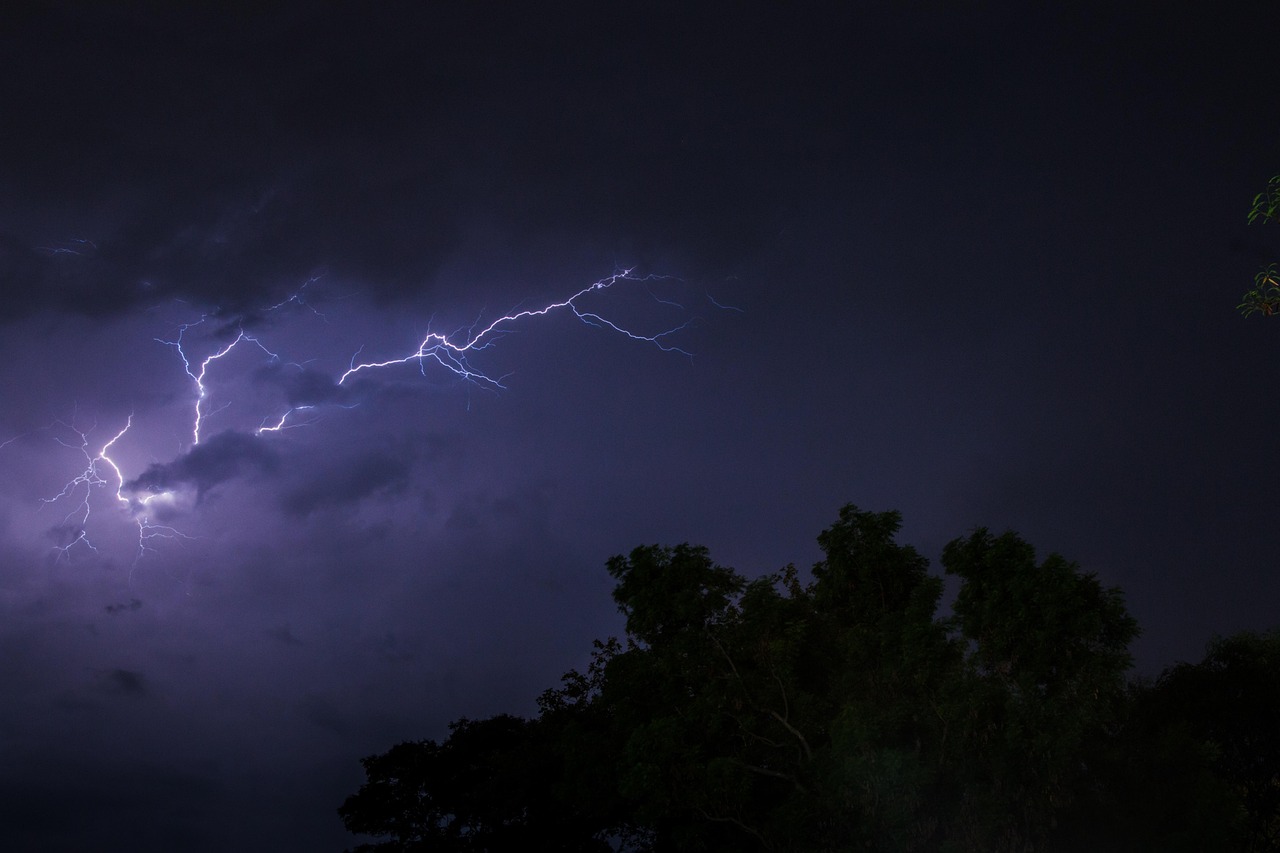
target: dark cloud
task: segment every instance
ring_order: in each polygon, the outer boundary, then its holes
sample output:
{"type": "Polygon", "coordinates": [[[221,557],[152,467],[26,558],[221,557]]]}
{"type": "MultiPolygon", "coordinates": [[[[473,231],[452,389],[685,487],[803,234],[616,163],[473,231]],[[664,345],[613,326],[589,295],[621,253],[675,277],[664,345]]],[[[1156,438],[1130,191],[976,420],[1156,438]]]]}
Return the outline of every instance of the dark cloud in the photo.
{"type": "Polygon", "coordinates": [[[452,243],[440,236],[455,230],[445,222],[420,222],[424,235],[409,241],[403,235],[405,211],[393,206],[374,211],[372,199],[351,198],[352,189],[336,187],[298,193],[299,198],[274,202],[268,210],[246,211],[234,205],[224,217],[168,207],[156,211],[157,223],[139,219],[115,224],[124,232],[104,237],[94,228],[79,234],[40,235],[32,238],[0,233],[0,284],[11,297],[0,303],[0,320],[12,320],[41,309],[94,316],[118,314],[174,298],[232,314],[245,314],[286,297],[307,281],[321,264],[339,281],[379,283],[370,293],[392,292],[430,281],[452,243]],[[358,218],[358,225],[334,222],[334,212],[345,209],[358,218]]]}
{"type": "Polygon", "coordinates": [[[377,643],[377,656],[384,662],[398,665],[412,663],[417,660],[419,656],[412,645],[394,631],[387,631],[377,643]]]}
{"type": "Polygon", "coordinates": [[[153,464],[138,477],[126,484],[126,488],[138,492],[157,492],[191,487],[196,490],[198,500],[216,485],[247,473],[269,473],[278,469],[279,455],[258,436],[226,430],[213,436],[171,462],[153,464]]]}
{"type": "Polygon", "coordinates": [[[135,611],[141,608],[142,604],[141,599],[133,598],[127,603],[115,603],[106,605],[104,609],[108,614],[115,615],[122,612],[129,611],[135,611]]]}
{"type": "Polygon", "coordinates": [[[317,471],[310,472],[306,483],[283,494],[281,503],[286,512],[296,516],[304,516],[317,511],[356,503],[376,494],[391,495],[403,490],[409,482],[413,469],[414,457],[391,454],[385,451],[368,451],[352,457],[347,457],[328,464],[321,465],[317,471]]]}
{"type": "Polygon", "coordinates": [[[307,694],[300,699],[297,710],[298,714],[307,722],[339,738],[346,738],[351,734],[353,726],[347,716],[325,697],[314,694],[307,694]]]}
{"type": "Polygon", "coordinates": [[[50,540],[56,549],[66,549],[74,544],[83,540],[86,535],[86,531],[82,525],[74,521],[68,521],[63,523],[52,526],[45,531],[46,538],[50,540]]]}
{"type": "Polygon", "coordinates": [[[103,679],[102,686],[106,692],[133,697],[141,697],[147,695],[149,691],[146,680],[142,673],[124,669],[116,668],[108,672],[103,679]]]}
{"type": "MultiPolygon", "coordinates": [[[[813,143],[830,159],[849,128],[841,112],[787,95],[790,88],[749,58],[759,34],[735,21],[695,13],[677,25],[714,36],[706,43],[724,74],[707,76],[688,62],[650,63],[629,44],[601,44],[591,26],[628,29],[635,22],[598,10],[560,22],[551,44],[532,45],[518,21],[483,20],[487,38],[474,40],[478,12],[395,3],[351,18],[348,30],[297,10],[264,15],[248,29],[234,16],[205,15],[207,31],[169,15],[50,13],[13,42],[14,74],[0,76],[10,126],[25,128],[0,165],[0,182],[11,188],[9,209],[0,209],[0,320],[46,309],[98,316],[177,298],[241,314],[282,299],[320,268],[379,302],[419,298],[430,291],[441,267],[479,238],[531,253],[548,236],[573,232],[576,251],[585,243],[650,262],[695,232],[705,262],[733,266],[775,226],[770,202],[795,159],[772,160],[764,171],[746,155],[785,137],[800,158],[813,143]],[[741,89],[756,92],[780,122],[743,126],[731,146],[721,137],[733,103],[741,89]],[[46,199],[59,188],[82,199],[76,226],[47,224],[46,199]],[[827,132],[815,144],[782,127],[799,110],[822,112],[827,132]],[[530,60],[568,50],[600,65],[600,74],[580,75],[575,64],[554,63],[528,74],[530,60]],[[340,61],[281,63],[301,43],[315,56],[330,50],[340,61]],[[50,110],[67,95],[53,80],[75,87],[77,105],[50,110]],[[581,110],[579,101],[614,100],[609,110],[581,110]],[[502,60],[495,66],[473,61],[480,50],[502,60]],[[691,112],[683,102],[695,96],[710,106],[691,112]],[[627,74],[634,64],[649,65],[643,76],[627,74]],[[661,170],[636,168],[656,160],[661,170]]],[[[792,84],[820,81],[823,69],[785,68],[792,84]]]]}
{"type": "Polygon", "coordinates": [[[268,637],[286,646],[293,646],[302,645],[303,641],[298,638],[292,631],[290,625],[286,623],[270,629],[265,632],[268,637]]]}
{"type": "Polygon", "coordinates": [[[279,389],[288,405],[292,407],[314,407],[327,405],[352,405],[359,400],[358,392],[351,386],[339,386],[332,375],[301,365],[274,361],[261,367],[253,376],[256,382],[279,389]]]}

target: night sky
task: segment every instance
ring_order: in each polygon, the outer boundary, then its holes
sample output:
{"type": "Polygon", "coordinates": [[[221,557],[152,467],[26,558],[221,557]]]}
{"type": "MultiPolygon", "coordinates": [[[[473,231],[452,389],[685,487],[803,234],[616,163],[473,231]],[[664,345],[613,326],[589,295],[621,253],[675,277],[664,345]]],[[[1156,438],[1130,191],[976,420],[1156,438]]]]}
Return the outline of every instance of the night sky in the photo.
{"type": "Polygon", "coordinates": [[[979,526],[1016,530],[1044,555],[1055,550],[1122,589],[1144,632],[1133,649],[1140,674],[1199,657],[1212,635],[1278,624],[1277,530],[1280,321],[1241,318],[1234,307],[1260,267],[1280,257],[1280,228],[1245,224],[1251,199],[1280,168],[1272,5],[962,3],[718,4],[297,4],[174,12],[165,4],[34,4],[0,18],[0,849],[335,851],[353,843],[335,809],[362,781],[359,759],[406,739],[441,738],[452,718],[535,712],[535,695],[587,659],[592,639],[621,632],[604,561],[641,544],[692,541],[749,576],[817,560],[816,536],[845,504],[904,513],[903,538],[935,562],[944,543],[979,526]],[[632,276],[575,304],[647,341],[562,309],[502,325],[466,358],[471,381],[430,359],[339,378],[352,363],[405,358],[432,331],[462,340],[505,314],[557,302],[627,268],[632,276]],[[199,444],[194,443],[195,371],[242,333],[251,336],[207,368],[199,444]],[[258,434],[296,406],[283,431],[258,434]],[[129,423],[104,460],[86,466],[129,423]]]}

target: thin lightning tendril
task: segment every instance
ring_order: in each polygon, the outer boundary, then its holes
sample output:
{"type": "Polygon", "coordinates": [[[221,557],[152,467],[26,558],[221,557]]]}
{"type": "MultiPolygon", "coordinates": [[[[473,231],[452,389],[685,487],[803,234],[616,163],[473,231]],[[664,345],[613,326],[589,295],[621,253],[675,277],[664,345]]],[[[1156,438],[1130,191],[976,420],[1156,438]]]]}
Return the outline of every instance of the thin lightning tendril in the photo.
{"type": "Polygon", "coordinates": [[[75,523],[76,531],[71,541],[58,547],[59,557],[68,557],[75,546],[81,544],[97,554],[98,549],[89,538],[87,528],[92,509],[90,499],[94,487],[107,487],[114,479],[116,499],[131,516],[138,530],[138,550],[134,564],[152,549],[148,543],[155,538],[192,538],[171,527],[152,523],[147,515],[138,511],[165,493],[151,494],[141,499],[132,499],[124,494],[125,480],[119,464],[107,453],[132,427],[133,414],[129,414],[124,427],[107,441],[95,454],[90,450],[89,435],[94,429],[85,432],[64,421],[57,421],[54,425],[63,427],[76,434],[81,443],[76,445],[55,437],[55,441],[66,447],[79,450],[85,458],[85,468],[53,497],[41,499],[42,504],[52,504],[81,492],[80,502],[63,517],[63,524],[75,523]]]}
{"type": "Polygon", "coordinates": [[[608,328],[634,340],[650,343],[667,352],[675,352],[691,357],[690,353],[678,347],[666,344],[662,339],[687,327],[692,320],[654,335],[644,335],[633,332],[595,313],[582,310],[576,303],[590,293],[606,290],[619,281],[647,281],[656,277],[648,276],[642,278],[633,276],[630,268],[615,273],[579,291],[563,301],[552,303],[541,308],[518,311],[497,318],[476,334],[474,324],[461,344],[440,333],[429,333],[414,352],[399,358],[356,364],[354,355],[350,367],[336,382],[341,386],[350,377],[362,371],[383,368],[431,359],[465,380],[504,389],[503,383],[471,368],[466,359],[468,352],[483,350],[492,343],[492,338],[510,325],[523,318],[543,316],[558,310],[569,309],[580,320],[589,325],[608,328]]]}
{"type": "Polygon", "coordinates": [[[255,434],[259,435],[269,432],[278,432],[303,426],[309,424],[300,424],[286,425],[287,420],[293,412],[312,410],[316,408],[314,405],[304,405],[289,408],[277,421],[274,425],[268,426],[265,418],[262,424],[255,430],[255,434]]]}
{"type": "Polygon", "coordinates": [[[256,345],[272,359],[278,360],[279,356],[269,350],[257,339],[240,330],[236,338],[220,350],[208,356],[202,361],[198,372],[193,372],[191,361],[183,348],[183,337],[188,330],[202,324],[208,317],[203,317],[198,322],[180,325],[176,340],[170,341],[157,338],[157,342],[174,347],[183,363],[185,371],[195,384],[196,394],[193,419],[192,444],[197,446],[200,441],[200,431],[203,419],[206,415],[202,407],[209,393],[204,384],[205,375],[211,363],[226,356],[242,341],[247,341],[256,345]]]}
{"type": "MultiPolygon", "coordinates": [[[[515,310],[482,326],[480,317],[458,337],[430,331],[411,353],[378,361],[358,361],[363,346],[351,356],[346,370],[333,381],[339,387],[358,375],[415,363],[425,376],[428,364],[433,362],[468,383],[496,390],[504,389],[505,375],[495,378],[471,365],[469,357],[490,347],[521,320],[567,310],[586,325],[606,329],[662,350],[692,357],[689,352],[668,342],[670,336],[690,326],[692,320],[654,334],[640,334],[578,304],[591,294],[604,292],[619,282],[651,282],[664,277],[634,275],[632,269],[622,269],[582,289],[563,300],[535,308],[515,310]]],[[[134,416],[130,414],[124,426],[94,453],[89,438],[97,424],[85,432],[65,420],[54,423],[79,437],[78,445],[55,437],[63,446],[81,451],[86,466],[54,496],[40,500],[45,505],[79,497],[79,501],[64,517],[63,525],[74,525],[75,533],[71,541],[58,547],[59,557],[68,556],[77,544],[98,552],[86,530],[91,513],[90,497],[94,489],[115,485],[115,499],[131,518],[138,530],[138,548],[134,564],[151,550],[154,539],[192,539],[171,526],[153,523],[146,509],[154,502],[173,495],[168,490],[137,494],[109,452],[132,428],[134,416]]],[[[191,447],[199,446],[205,421],[231,404],[227,402],[210,412],[208,376],[211,367],[245,343],[259,348],[271,363],[282,359],[255,336],[240,326],[234,338],[201,359],[189,354],[187,333],[210,320],[207,314],[195,322],[180,324],[173,339],[154,338],[157,342],[174,349],[193,385],[191,447]]],[[[277,433],[316,423],[320,404],[293,405],[273,420],[270,416],[263,418],[254,435],[277,433]],[[290,421],[300,413],[311,413],[308,419],[295,423],[290,421]]],[[[306,307],[322,319],[324,315],[302,299],[301,291],[318,279],[312,278],[290,297],[264,310],[264,314],[296,305],[306,307]]],[[[75,253],[76,247],[49,247],[50,253],[75,253]]],[[[680,308],[679,304],[649,293],[657,303],[680,308]]],[[[331,402],[324,404],[349,408],[354,406],[331,402]]],[[[729,308],[708,297],[718,308],[729,308]]],[[[1,449],[16,438],[0,444],[1,449]]]]}

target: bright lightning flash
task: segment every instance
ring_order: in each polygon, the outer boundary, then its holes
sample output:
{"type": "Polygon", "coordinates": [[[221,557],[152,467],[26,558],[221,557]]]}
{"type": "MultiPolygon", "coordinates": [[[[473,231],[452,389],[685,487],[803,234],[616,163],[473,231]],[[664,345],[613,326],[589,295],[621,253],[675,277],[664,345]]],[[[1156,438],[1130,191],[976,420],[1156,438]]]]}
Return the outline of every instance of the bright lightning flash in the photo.
{"type": "Polygon", "coordinates": [[[499,317],[477,333],[469,334],[461,344],[440,333],[429,333],[414,352],[402,357],[381,361],[356,364],[353,357],[351,366],[336,382],[340,386],[350,377],[362,371],[416,362],[421,366],[429,359],[466,380],[499,388],[503,387],[500,381],[472,369],[466,360],[468,353],[481,350],[488,346],[497,332],[524,318],[543,316],[556,311],[568,309],[580,320],[589,325],[605,327],[635,340],[654,344],[664,351],[690,355],[684,350],[664,343],[662,339],[687,327],[692,320],[654,335],[644,335],[633,332],[597,314],[580,309],[576,303],[593,292],[604,291],[620,281],[652,281],[653,276],[635,277],[630,269],[620,271],[579,291],[563,301],[552,303],[541,308],[523,310],[499,317]]]}
{"type": "Polygon", "coordinates": [[[257,339],[240,330],[236,338],[220,350],[201,360],[198,372],[193,372],[192,364],[183,348],[183,335],[190,329],[203,323],[207,318],[202,317],[198,322],[179,326],[177,339],[170,341],[155,339],[160,343],[174,347],[183,363],[185,371],[192,380],[196,390],[193,419],[192,444],[197,446],[200,441],[200,430],[205,414],[203,407],[208,394],[204,381],[210,364],[226,356],[242,342],[247,341],[259,347],[271,359],[278,360],[278,356],[269,350],[257,339]]]}
{"type": "Polygon", "coordinates": [[[152,523],[143,510],[151,502],[168,498],[166,493],[150,494],[141,499],[131,499],[124,494],[124,477],[119,466],[108,454],[114,444],[125,435],[132,425],[133,417],[131,413],[123,427],[94,454],[90,448],[88,432],[82,432],[71,424],[60,421],[55,424],[73,432],[81,440],[77,446],[57,437],[56,442],[66,447],[79,450],[85,458],[85,468],[64,486],[58,494],[50,498],[41,499],[41,504],[54,504],[64,499],[79,496],[79,502],[64,516],[63,525],[74,525],[75,533],[70,541],[58,547],[59,557],[68,557],[75,546],[82,545],[97,554],[98,550],[89,537],[87,530],[88,521],[91,514],[91,493],[95,487],[109,487],[114,481],[116,501],[129,513],[138,531],[138,550],[134,563],[151,549],[150,542],[157,538],[189,538],[172,527],[152,523]]]}
{"type": "MultiPolygon", "coordinates": [[[[340,388],[355,376],[415,363],[425,376],[428,363],[433,363],[465,381],[496,390],[504,388],[503,377],[495,378],[472,366],[469,358],[490,346],[520,321],[561,311],[571,312],[579,321],[673,353],[691,355],[666,339],[690,325],[692,319],[653,334],[637,332],[580,305],[588,296],[604,292],[621,283],[650,283],[664,277],[635,275],[631,269],[623,269],[588,286],[565,299],[534,308],[513,311],[476,330],[478,323],[462,334],[428,333],[411,353],[382,360],[356,362],[362,347],[349,361],[347,369],[331,381],[340,388]]],[[[90,496],[94,489],[114,487],[116,500],[138,529],[138,548],[135,563],[148,552],[154,539],[190,538],[171,527],[150,522],[149,507],[173,501],[175,495],[169,490],[135,493],[110,453],[133,425],[132,414],[123,427],[95,452],[90,446],[90,434],[63,420],[56,423],[78,437],[79,444],[57,439],[62,445],[82,452],[86,466],[53,497],[42,500],[43,505],[69,501],[75,502],[63,522],[75,531],[70,541],[58,547],[59,557],[68,556],[77,545],[98,552],[86,531],[91,513],[90,496]]],[[[211,367],[245,343],[262,351],[268,362],[281,362],[280,356],[241,326],[233,339],[200,358],[190,354],[187,333],[210,320],[207,314],[196,321],[180,325],[174,338],[154,340],[175,350],[192,385],[191,446],[199,445],[204,424],[230,404],[209,411],[211,367]]],[[[316,422],[321,402],[294,405],[279,415],[263,417],[255,435],[279,433],[316,422]],[[298,423],[289,422],[295,415],[306,412],[311,416],[298,423]]],[[[315,279],[305,283],[295,295],[265,310],[264,314],[298,304],[316,310],[302,300],[299,292],[315,279]]],[[[654,301],[679,308],[679,304],[653,296],[654,301]]],[[[724,307],[708,296],[708,300],[719,309],[724,307]]],[[[335,402],[325,402],[324,406],[340,406],[335,402]]]]}

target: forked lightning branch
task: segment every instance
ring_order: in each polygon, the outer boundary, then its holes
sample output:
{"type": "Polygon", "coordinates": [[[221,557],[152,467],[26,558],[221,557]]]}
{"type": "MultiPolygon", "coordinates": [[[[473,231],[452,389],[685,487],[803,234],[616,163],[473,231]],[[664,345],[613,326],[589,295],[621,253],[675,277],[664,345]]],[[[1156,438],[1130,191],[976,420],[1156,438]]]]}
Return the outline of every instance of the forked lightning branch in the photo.
{"type": "MultiPolygon", "coordinates": [[[[494,377],[474,362],[478,355],[520,324],[555,313],[569,313],[583,323],[668,352],[690,355],[671,341],[673,335],[691,325],[691,318],[655,331],[638,329],[583,303],[616,287],[642,288],[657,303],[683,310],[683,306],[648,291],[651,284],[670,279],[638,275],[626,268],[584,287],[566,298],[536,307],[512,311],[495,319],[452,334],[429,332],[411,349],[384,359],[361,360],[362,348],[349,358],[346,370],[325,380],[335,392],[326,398],[312,400],[261,414],[261,424],[251,433],[256,440],[271,440],[271,435],[311,423],[317,411],[327,407],[351,408],[341,396],[357,379],[409,365],[426,375],[429,370],[444,371],[456,379],[494,390],[503,389],[504,377],[494,377]]],[[[57,442],[82,454],[85,464],[57,493],[41,500],[43,506],[65,508],[57,556],[69,558],[77,550],[98,551],[89,531],[94,514],[92,496],[99,491],[110,491],[117,519],[126,519],[138,531],[135,563],[153,549],[156,540],[188,538],[176,528],[154,520],[156,506],[172,502],[173,492],[130,478],[113,457],[113,449],[135,425],[133,414],[101,445],[92,441],[99,425],[81,426],[73,421],[56,421],[57,442]]],[[[232,402],[214,399],[219,395],[236,393],[215,380],[220,364],[233,353],[248,348],[257,351],[264,363],[284,363],[283,357],[243,323],[231,326],[230,339],[213,345],[191,332],[212,320],[208,316],[179,325],[172,337],[155,339],[175,352],[189,381],[190,431],[182,452],[189,453],[200,445],[209,421],[232,402]]],[[[303,302],[297,294],[262,312],[269,313],[303,302]]],[[[725,308],[708,297],[716,308],[725,308]]]]}

